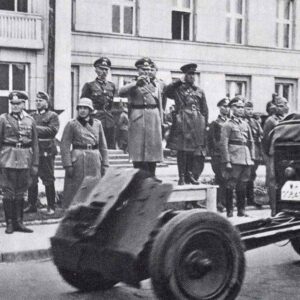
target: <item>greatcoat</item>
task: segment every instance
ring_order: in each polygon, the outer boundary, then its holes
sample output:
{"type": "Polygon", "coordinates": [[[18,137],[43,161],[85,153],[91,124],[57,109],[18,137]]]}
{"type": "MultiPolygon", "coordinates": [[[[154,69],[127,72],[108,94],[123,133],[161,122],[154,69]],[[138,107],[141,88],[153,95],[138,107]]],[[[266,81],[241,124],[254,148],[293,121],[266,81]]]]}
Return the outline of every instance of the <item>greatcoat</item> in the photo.
{"type": "Polygon", "coordinates": [[[94,118],[92,124],[88,123],[84,125],[76,119],[74,119],[68,122],[64,130],[61,142],[61,155],[64,168],[71,166],[75,169],[71,178],[67,176],[65,177],[64,190],[64,206],[67,207],[69,206],[76,193],[81,186],[85,178],[89,177],[98,178],[100,179],[104,169],[108,167],[109,163],[108,164],[107,146],[102,126],[100,121],[94,118]],[[76,148],[85,148],[87,149],[73,149],[76,148]]]}
{"type": "Polygon", "coordinates": [[[198,87],[178,80],[168,85],[165,90],[166,97],[174,99],[175,103],[176,118],[173,122],[168,142],[168,147],[171,149],[183,151],[189,151],[194,152],[195,155],[205,155],[206,139],[206,128],[208,121],[208,109],[204,92],[198,87]]]}
{"type": "Polygon", "coordinates": [[[137,162],[157,162],[162,161],[163,157],[162,148],[162,133],[161,129],[162,123],[162,92],[159,85],[154,85],[152,82],[148,83],[141,87],[137,86],[135,81],[120,88],[119,93],[119,97],[128,97],[129,111],[128,147],[130,159],[137,162]]]}

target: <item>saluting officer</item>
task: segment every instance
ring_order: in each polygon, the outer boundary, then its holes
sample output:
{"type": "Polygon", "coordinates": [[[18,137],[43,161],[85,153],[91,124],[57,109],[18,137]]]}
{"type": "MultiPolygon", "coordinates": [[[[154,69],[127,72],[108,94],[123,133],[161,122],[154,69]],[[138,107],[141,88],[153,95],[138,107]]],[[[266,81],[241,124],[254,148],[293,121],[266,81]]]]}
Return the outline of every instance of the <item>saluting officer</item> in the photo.
{"type": "Polygon", "coordinates": [[[260,124],[258,120],[254,118],[253,111],[253,102],[247,101],[244,108],[244,118],[248,123],[251,129],[252,134],[254,143],[254,155],[253,160],[254,164],[251,168],[250,180],[248,181],[247,186],[246,196],[248,205],[253,205],[257,207],[257,208],[261,208],[261,204],[255,203],[254,190],[254,182],[256,178],[256,172],[259,166],[262,161],[262,143],[263,131],[260,124]]]}
{"type": "Polygon", "coordinates": [[[47,214],[51,215],[54,214],[55,208],[55,187],[54,183],[55,179],[54,174],[54,165],[55,155],[57,154],[57,150],[55,142],[55,137],[59,129],[59,120],[58,115],[54,112],[49,110],[49,97],[47,93],[40,90],[36,95],[36,106],[37,110],[32,115],[32,116],[36,122],[39,142],[39,162],[38,175],[33,178],[33,182],[28,191],[28,196],[29,206],[23,211],[26,213],[37,212],[38,184],[38,177],[40,177],[45,187],[47,202],[47,214]]]}
{"type": "Polygon", "coordinates": [[[230,113],[229,102],[229,98],[223,98],[216,104],[219,109],[219,114],[216,120],[211,123],[209,127],[208,138],[208,147],[211,158],[211,163],[212,169],[215,174],[215,182],[219,187],[217,191],[217,208],[221,213],[224,209],[225,201],[223,201],[226,189],[225,186],[225,179],[223,176],[223,171],[221,167],[221,152],[220,148],[221,132],[222,127],[228,119],[230,113]]]}
{"type": "Polygon", "coordinates": [[[129,155],[133,162],[134,167],[149,171],[155,178],[156,163],[163,160],[162,145],[162,133],[161,129],[162,123],[162,92],[159,86],[150,81],[151,66],[152,62],[150,58],[142,58],[135,62],[135,65],[138,71],[138,76],[136,80],[120,88],[119,93],[120,97],[127,97],[129,106],[129,118],[128,147],[129,155]]]}
{"type": "Polygon", "coordinates": [[[186,183],[199,184],[197,180],[204,167],[204,161],[206,153],[206,127],[208,123],[208,109],[205,96],[204,91],[195,85],[195,75],[197,64],[187,64],[181,67],[181,71],[184,73],[184,77],[168,85],[165,89],[165,96],[175,100],[175,105],[176,117],[172,125],[170,135],[168,141],[168,147],[173,150],[177,150],[177,160],[179,176],[178,186],[186,183]]]}
{"type": "Polygon", "coordinates": [[[78,117],[69,121],[64,129],[60,147],[61,149],[62,163],[66,172],[64,186],[64,207],[68,207],[73,199],[76,193],[80,187],[84,179],[88,176],[101,179],[109,165],[108,161],[107,146],[105,137],[101,122],[92,116],[93,108],[92,100],[87,98],[81,98],[77,105],[78,117]]]}
{"type": "Polygon", "coordinates": [[[32,230],[24,226],[23,219],[24,195],[28,188],[31,182],[31,176],[36,176],[38,169],[38,140],[35,121],[24,110],[25,106],[25,102],[28,98],[26,93],[18,91],[14,91],[9,94],[9,98],[11,106],[11,113],[5,113],[0,116],[0,164],[2,179],[1,185],[3,190],[3,205],[6,222],[6,233],[10,234],[15,231],[26,232],[32,232],[32,230]]]}
{"type": "Polygon", "coordinates": [[[220,148],[221,152],[221,161],[223,164],[224,176],[226,180],[226,191],[225,195],[227,215],[229,217],[233,217],[233,190],[236,190],[238,216],[246,216],[245,210],[246,194],[246,185],[249,180],[254,156],[253,140],[251,130],[247,122],[243,120],[244,108],[244,103],[241,99],[236,97],[231,100],[229,104],[232,113],[231,117],[223,126],[221,132],[220,148]]]}
{"type": "Polygon", "coordinates": [[[111,61],[106,57],[101,57],[94,62],[94,66],[97,77],[94,81],[86,83],[85,84],[82,89],[81,98],[85,97],[91,99],[92,99],[94,108],[95,118],[101,121],[104,131],[107,142],[108,149],[115,149],[115,121],[111,111],[113,103],[113,99],[116,95],[116,91],[115,84],[107,80],[108,71],[110,70],[111,66],[111,61]]]}

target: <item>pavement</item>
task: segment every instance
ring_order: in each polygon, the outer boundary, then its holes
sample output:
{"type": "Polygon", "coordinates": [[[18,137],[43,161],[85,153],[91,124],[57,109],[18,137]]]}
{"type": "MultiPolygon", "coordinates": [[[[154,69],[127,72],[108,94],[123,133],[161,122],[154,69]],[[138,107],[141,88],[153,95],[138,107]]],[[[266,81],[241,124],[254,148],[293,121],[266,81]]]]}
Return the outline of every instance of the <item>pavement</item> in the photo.
{"type": "MultiPolygon", "coordinates": [[[[50,245],[50,237],[54,236],[60,220],[51,220],[51,219],[44,222],[32,222],[25,224],[35,232],[31,233],[24,233],[16,232],[12,234],[5,234],[5,228],[0,228],[0,262],[15,262],[47,258],[51,256],[50,245]]],[[[270,212],[269,207],[266,206],[262,209],[258,210],[253,207],[247,208],[247,213],[252,217],[244,217],[242,218],[234,217],[229,220],[234,224],[250,221],[259,218],[270,217],[270,212]]],[[[169,182],[177,186],[177,165],[170,165],[167,167],[157,168],[157,177],[163,180],[163,182],[169,182]]],[[[56,187],[57,191],[63,191],[63,175],[62,171],[56,171],[56,187]]],[[[210,164],[206,164],[203,172],[201,178],[204,182],[208,177],[208,180],[213,177],[210,164]]],[[[258,180],[263,180],[265,170],[263,166],[258,169],[258,180]]],[[[226,217],[225,213],[220,214],[226,217]]],[[[43,189],[42,185],[40,191],[43,189]]]]}

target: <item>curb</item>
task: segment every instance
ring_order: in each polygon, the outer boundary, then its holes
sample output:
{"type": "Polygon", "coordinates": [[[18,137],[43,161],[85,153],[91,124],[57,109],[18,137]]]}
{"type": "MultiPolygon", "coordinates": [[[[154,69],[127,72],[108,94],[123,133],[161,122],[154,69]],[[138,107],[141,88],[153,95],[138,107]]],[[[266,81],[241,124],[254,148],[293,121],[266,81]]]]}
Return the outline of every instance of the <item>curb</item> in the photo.
{"type": "Polygon", "coordinates": [[[0,256],[0,263],[4,263],[21,262],[27,261],[34,260],[46,259],[52,257],[51,253],[51,249],[50,248],[48,249],[42,249],[23,251],[11,252],[1,253],[0,256]]]}
{"type": "MultiPolygon", "coordinates": [[[[24,225],[28,226],[35,225],[45,225],[56,224],[60,222],[63,218],[59,218],[57,219],[50,219],[40,220],[24,221],[24,225]]],[[[0,228],[4,228],[6,227],[6,223],[4,222],[0,222],[0,228]]]]}

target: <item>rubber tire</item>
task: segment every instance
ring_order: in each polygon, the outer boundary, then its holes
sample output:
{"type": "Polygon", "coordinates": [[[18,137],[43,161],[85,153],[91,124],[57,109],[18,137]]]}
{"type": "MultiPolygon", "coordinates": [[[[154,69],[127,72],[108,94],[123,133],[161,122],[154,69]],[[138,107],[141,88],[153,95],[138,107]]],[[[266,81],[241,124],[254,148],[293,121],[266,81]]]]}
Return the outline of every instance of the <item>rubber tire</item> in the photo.
{"type": "Polygon", "coordinates": [[[290,241],[293,248],[298,255],[300,255],[300,237],[297,237],[290,240],[290,241]]]}
{"type": "Polygon", "coordinates": [[[82,291],[88,292],[92,291],[103,290],[107,290],[113,287],[117,282],[112,281],[104,279],[102,275],[100,273],[89,271],[91,272],[83,272],[85,273],[76,272],[68,270],[61,268],[58,267],[58,271],[65,281],[74,287],[82,291]]]}
{"type": "Polygon", "coordinates": [[[243,245],[238,231],[231,224],[228,220],[214,213],[195,210],[186,211],[181,213],[169,221],[161,230],[156,238],[150,255],[149,270],[152,281],[152,285],[155,293],[159,299],[166,300],[198,300],[203,299],[208,300],[232,300],[236,298],[241,288],[245,274],[245,258],[243,245]],[[183,294],[178,286],[171,285],[169,281],[170,273],[175,274],[174,270],[166,272],[166,262],[170,265],[170,261],[174,264],[182,243],[182,242],[190,231],[195,229],[215,231],[225,239],[228,246],[232,252],[233,260],[233,275],[227,283],[221,294],[219,293],[217,297],[206,297],[202,298],[183,294]],[[171,248],[175,257],[169,254],[171,248]]]}

